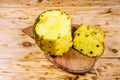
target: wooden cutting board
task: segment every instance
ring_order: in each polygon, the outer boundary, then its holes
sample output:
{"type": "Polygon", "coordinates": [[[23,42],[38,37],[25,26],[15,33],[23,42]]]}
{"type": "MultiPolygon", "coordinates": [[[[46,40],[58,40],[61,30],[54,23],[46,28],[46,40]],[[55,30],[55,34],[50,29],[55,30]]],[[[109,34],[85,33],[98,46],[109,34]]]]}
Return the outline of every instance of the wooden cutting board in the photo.
{"type": "MultiPolygon", "coordinates": [[[[57,57],[59,56],[52,56],[47,53],[44,52],[45,55],[47,59],[53,63],[55,65],[66,71],[70,72],[71,73],[79,74],[83,74],[90,71],[94,66],[95,63],[100,56],[95,58],[91,58],[87,56],[85,56],[74,49],[72,48],[67,52],[63,54],[65,55],[61,56],[57,57]]],[[[33,29],[33,25],[30,26],[22,30],[23,32],[33,38],[34,38],[33,29]]],[[[78,25],[74,25],[76,24],[72,25],[72,30],[73,32],[80,26],[78,25]]]]}

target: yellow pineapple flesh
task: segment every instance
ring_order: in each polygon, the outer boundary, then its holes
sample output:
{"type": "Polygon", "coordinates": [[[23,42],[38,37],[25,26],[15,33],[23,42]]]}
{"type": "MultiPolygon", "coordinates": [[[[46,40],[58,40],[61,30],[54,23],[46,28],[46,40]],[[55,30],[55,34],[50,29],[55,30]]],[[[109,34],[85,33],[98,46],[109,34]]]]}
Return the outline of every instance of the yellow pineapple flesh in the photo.
{"type": "Polygon", "coordinates": [[[103,44],[105,36],[104,32],[102,30],[98,29],[94,26],[87,26],[83,24],[74,32],[73,47],[81,53],[88,56],[89,57],[93,57],[100,56],[103,52],[104,48],[104,44],[103,44]]]}
{"type": "Polygon", "coordinates": [[[35,38],[36,41],[40,48],[47,53],[51,54],[49,55],[61,56],[71,48],[72,44],[71,28],[71,20],[69,15],[62,11],[58,9],[53,9],[55,10],[50,10],[46,11],[39,15],[35,22],[35,26],[33,30],[34,30],[35,38]]]}

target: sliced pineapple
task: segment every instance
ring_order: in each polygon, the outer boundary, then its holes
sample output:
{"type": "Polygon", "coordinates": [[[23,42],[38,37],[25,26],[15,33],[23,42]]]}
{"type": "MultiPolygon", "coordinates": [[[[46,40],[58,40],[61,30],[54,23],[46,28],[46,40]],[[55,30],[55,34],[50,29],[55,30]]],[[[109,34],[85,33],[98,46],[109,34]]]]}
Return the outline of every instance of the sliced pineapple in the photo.
{"type": "Polygon", "coordinates": [[[72,44],[71,28],[71,20],[69,15],[62,11],[58,9],[53,9],[55,10],[49,10],[44,12],[40,15],[38,17],[35,22],[35,26],[33,30],[35,31],[33,31],[35,35],[35,39],[40,48],[44,50],[45,52],[50,54],[52,55],[59,56],[64,55],[62,54],[66,52],[71,48],[72,44]]]}
{"type": "Polygon", "coordinates": [[[103,43],[104,41],[105,36],[103,31],[99,29],[98,29],[94,26],[87,26],[83,24],[84,25],[82,25],[74,32],[73,47],[81,53],[90,57],[94,57],[99,56],[103,53],[104,47],[103,43]]]}

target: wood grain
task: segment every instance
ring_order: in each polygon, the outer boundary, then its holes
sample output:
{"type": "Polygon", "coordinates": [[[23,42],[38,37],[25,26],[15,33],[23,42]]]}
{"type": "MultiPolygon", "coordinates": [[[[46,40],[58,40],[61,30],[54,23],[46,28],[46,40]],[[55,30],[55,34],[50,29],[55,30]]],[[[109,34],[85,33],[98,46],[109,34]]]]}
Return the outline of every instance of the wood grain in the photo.
{"type": "Polygon", "coordinates": [[[120,30],[120,12],[119,14],[120,8],[120,0],[73,0],[44,0],[41,2],[36,1],[38,0],[0,0],[0,34],[1,32],[0,39],[0,80],[73,80],[104,80],[119,80],[120,78],[120,30]],[[97,25],[97,27],[102,29],[104,30],[106,35],[105,42],[105,51],[102,57],[97,62],[95,66],[90,73],[86,73],[85,75],[76,75],[68,73],[53,65],[47,60],[43,54],[43,52],[38,48],[33,39],[23,33],[22,32],[21,30],[26,27],[33,24],[35,19],[42,11],[50,9],[54,9],[57,8],[61,9],[69,14],[70,14],[73,23],[77,24],[81,24],[84,23],[90,25],[97,25]],[[30,46],[24,46],[22,45],[26,42],[27,42],[31,44],[30,46]],[[115,48],[118,51],[114,51],[115,48]]]}

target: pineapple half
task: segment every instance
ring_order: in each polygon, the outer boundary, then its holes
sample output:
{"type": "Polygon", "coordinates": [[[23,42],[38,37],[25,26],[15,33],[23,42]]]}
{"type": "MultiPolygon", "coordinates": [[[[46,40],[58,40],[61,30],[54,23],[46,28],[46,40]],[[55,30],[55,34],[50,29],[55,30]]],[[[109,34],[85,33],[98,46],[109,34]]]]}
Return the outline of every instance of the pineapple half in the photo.
{"type": "Polygon", "coordinates": [[[73,47],[81,53],[88,56],[89,57],[93,57],[100,56],[103,52],[104,48],[104,44],[103,44],[105,36],[104,32],[102,30],[98,29],[94,26],[87,26],[83,24],[74,32],[73,47]]]}
{"type": "Polygon", "coordinates": [[[71,26],[71,20],[69,15],[62,11],[58,9],[53,9],[55,10],[48,10],[39,15],[35,22],[35,26],[33,30],[34,34],[35,34],[35,38],[36,42],[41,49],[47,53],[49,53],[51,55],[57,56],[61,56],[71,48],[72,44],[71,26]]]}

